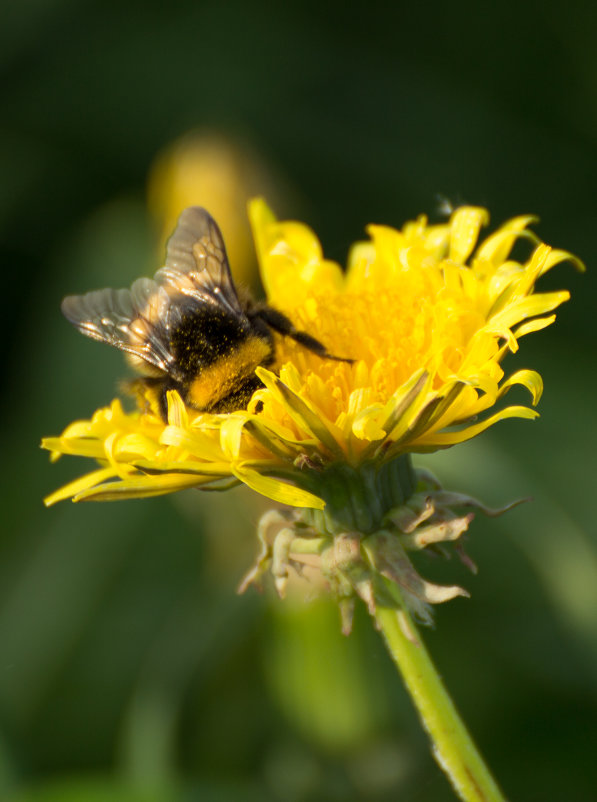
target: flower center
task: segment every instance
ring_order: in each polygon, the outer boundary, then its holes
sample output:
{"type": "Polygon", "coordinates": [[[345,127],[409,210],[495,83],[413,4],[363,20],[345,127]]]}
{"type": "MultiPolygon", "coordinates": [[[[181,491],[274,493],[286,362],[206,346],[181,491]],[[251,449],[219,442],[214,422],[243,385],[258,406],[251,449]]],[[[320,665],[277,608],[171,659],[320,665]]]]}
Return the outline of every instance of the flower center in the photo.
{"type": "Polygon", "coordinates": [[[331,295],[311,294],[301,307],[285,311],[291,314],[296,326],[313,334],[334,355],[351,358],[361,365],[322,360],[286,337],[277,345],[277,359],[279,366],[290,360],[308,385],[310,376],[317,376],[327,387],[336,404],[335,414],[329,409],[329,417],[333,420],[349,407],[351,394],[356,390],[366,390],[368,404],[385,404],[395,390],[406,382],[415,371],[425,368],[433,378],[434,387],[440,387],[447,378],[459,373],[465,360],[469,356],[474,335],[486,322],[471,298],[467,298],[460,284],[453,288],[438,286],[439,269],[429,269],[414,276],[407,272],[400,274],[401,282],[379,283],[373,289],[360,292],[348,291],[331,295]]]}

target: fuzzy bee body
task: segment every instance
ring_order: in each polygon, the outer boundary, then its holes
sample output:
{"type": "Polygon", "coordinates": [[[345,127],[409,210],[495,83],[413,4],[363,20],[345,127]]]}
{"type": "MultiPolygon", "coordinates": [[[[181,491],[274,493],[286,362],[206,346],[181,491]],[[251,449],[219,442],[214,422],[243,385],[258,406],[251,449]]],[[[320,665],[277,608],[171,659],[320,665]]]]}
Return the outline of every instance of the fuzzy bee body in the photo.
{"type": "Polygon", "coordinates": [[[296,329],[286,316],[267,305],[254,302],[248,295],[238,293],[231,276],[222,235],[215,221],[204,208],[190,206],[181,213],[176,230],[168,242],[165,266],[158,270],[153,279],[140,278],[129,289],[105,289],[63,299],[61,308],[64,315],[82,334],[114,346],[128,355],[129,361],[143,375],[129,384],[129,389],[150,399],[151,405],[163,418],[167,419],[167,390],[177,390],[186,404],[198,410],[213,413],[228,412],[246,407],[253,393],[261,384],[255,373],[256,366],[271,366],[275,362],[274,331],[292,338],[321,357],[339,359],[328,353],[323,344],[307,333],[296,329]]]}

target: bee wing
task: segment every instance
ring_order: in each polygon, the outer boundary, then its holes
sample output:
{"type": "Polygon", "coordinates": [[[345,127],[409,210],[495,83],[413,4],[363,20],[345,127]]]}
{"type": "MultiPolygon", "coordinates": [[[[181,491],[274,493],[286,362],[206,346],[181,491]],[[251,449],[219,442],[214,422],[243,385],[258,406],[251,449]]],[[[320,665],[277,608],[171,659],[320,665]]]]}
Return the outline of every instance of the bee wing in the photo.
{"type": "Polygon", "coordinates": [[[202,207],[190,207],[181,212],[176,229],[167,244],[166,263],[155,275],[155,279],[170,294],[181,294],[201,304],[215,304],[234,316],[244,316],[231,275],[223,238],[219,228],[212,216],[202,207]]]}
{"type": "Polygon", "coordinates": [[[80,332],[93,339],[107,343],[135,356],[152,366],[172,375],[178,373],[173,365],[174,358],[169,351],[169,332],[178,321],[180,314],[166,291],[154,280],[142,278],[134,282],[130,289],[104,289],[77,296],[66,296],[61,305],[62,313],[80,332]]]}

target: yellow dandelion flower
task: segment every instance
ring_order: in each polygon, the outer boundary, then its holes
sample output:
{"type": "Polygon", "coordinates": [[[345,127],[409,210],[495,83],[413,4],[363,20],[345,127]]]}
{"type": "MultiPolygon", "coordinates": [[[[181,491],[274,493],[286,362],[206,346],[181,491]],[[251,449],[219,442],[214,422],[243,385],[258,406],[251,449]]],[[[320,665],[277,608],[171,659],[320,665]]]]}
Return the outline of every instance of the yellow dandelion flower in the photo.
{"type": "Polygon", "coordinates": [[[338,598],[345,632],[350,632],[354,599],[362,598],[382,633],[434,744],[434,754],[462,800],[503,802],[503,796],[473,744],[425,650],[412,618],[430,621],[430,605],[468,594],[460,587],[433,584],[420,576],[407,554],[451,543],[469,568],[476,569],[459,544],[476,508],[491,515],[500,513],[463,494],[445,491],[428,473],[413,468],[410,455],[446,448],[467,440],[507,417],[532,418],[543,389],[540,375],[525,368],[506,375],[502,365],[507,354],[517,352],[521,338],[554,322],[554,310],[570,296],[566,291],[536,292],[539,277],[565,259],[583,269],[576,257],[543,244],[529,228],[534,217],[514,217],[479,243],[480,228],[489,222],[485,209],[461,207],[444,224],[430,225],[423,216],[399,229],[376,225],[368,227],[369,239],[353,246],[346,271],[324,257],[316,235],[302,223],[278,221],[260,198],[250,204],[250,219],[269,307],[247,306],[245,319],[226,267],[221,240],[190,239],[183,216],[166,264],[153,280],[136,281],[130,292],[105,290],[65,300],[62,310],[82,332],[117,346],[161,375],[136,382],[137,409],[127,413],[118,400],[42,443],[54,460],[66,453],[91,458],[101,466],[46,498],[47,505],[62,500],[107,500],[164,494],[191,487],[221,489],[240,482],[287,506],[266,513],[258,525],[262,550],[240,587],[241,591],[270,571],[282,596],[292,570],[315,573],[338,598]],[[217,330],[225,307],[244,321],[235,347],[230,329],[214,363],[198,365],[190,384],[182,382],[173,354],[184,353],[189,373],[191,346],[175,351],[174,338],[192,333],[172,298],[211,304],[209,318],[217,330]],[[517,384],[529,392],[531,406],[502,404],[503,397],[517,384]],[[513,246],[521,239],[530,243],[530,254],[524,262],[513,259],[513,246]],[[192,278],[204,270],[213,281],[198,287],[192,278]],[[149,331],[158,321],[162,334],[148,344],[149,331]],[[259,317],[267,332],[249,325],[259,317]]]}
{"type": "Polygon", "coordinates": [[[374,224],[368,228],[370,239],[352,247],[346,272],[323,256],[319,242],[308,226],[295,222],[278,222],[260,198],[250,204],[250,216],[268,303],[322,343],[330,353],[350,358],[351,362],[322,358],[289,337],[276,337],[276,366],[255,370],[262,383],[246,409],[218,415],[202,413],[184,405],[176,392],[169,393],[167,423],[147,405],[126,414],[118,401],[96,413],[91,420],[70,425],[60,437],[43,441],[55,458],[64,453],[93,457],[102,467],[50,496],[47,501],[135,497],[165,493],[192,486],[217,487],[239,480],[272,499],[294,506],[321,509],[328,503],[323,473],[339,469],[342,475],[371,468],[380,487],[389,491],[386,507],[401,501],[401,485],[390,486],[394,460],[409,453],[434,451],[469,439],[508,417],[535,418],[535,410],[521,405],[494,408],[513,385],[523,385],[536,405],[542,392],[542,378],[533,370],[519,370],[506,377],[501,363],[506,355],[517,350],[520,337],[554,322],[553,311],[570,296],[568,292],[535,292],[536,281],[555,264],[574,256],[541,243],[528,227],[533,217],[514,217],[478,245],[479,230],[489,217],[483,208],[458,208],[447,223],[430,226],[424,216],[398,230],[374,224]],[[508,257],[519,238],[528,238],[534,249],[524,264],[508,257]]]}

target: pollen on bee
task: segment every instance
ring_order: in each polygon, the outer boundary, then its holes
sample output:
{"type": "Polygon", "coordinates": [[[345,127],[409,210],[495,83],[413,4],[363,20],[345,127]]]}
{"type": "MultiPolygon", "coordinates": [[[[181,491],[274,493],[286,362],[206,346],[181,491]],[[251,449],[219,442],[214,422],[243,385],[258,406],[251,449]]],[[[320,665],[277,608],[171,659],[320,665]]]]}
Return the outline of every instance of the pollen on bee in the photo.
{"type": "Polygon", "coordinates": [[[215,362],[202,370],[200,375],[191,382],[187,395],[189,403],[199,409],[209,409],[216,400],[223,398],[232,393],[248,378],[254,373],[255,368],[264,363],[270,358],[272,351],[270,343],[260,337],[252,336],[246,340],[231,353],[221,357],[215,362]]]}

